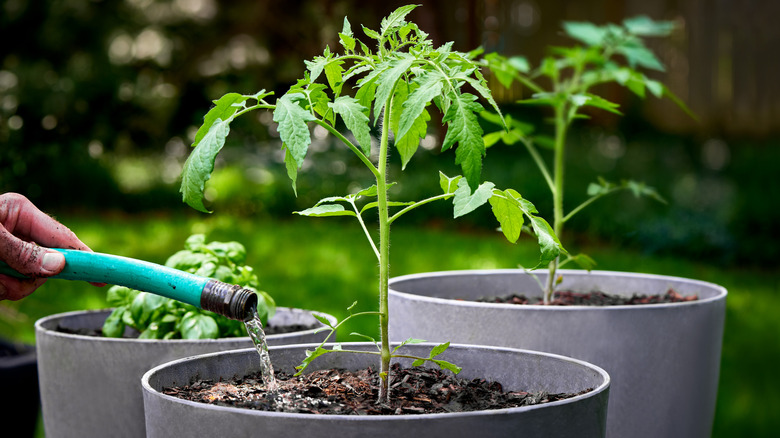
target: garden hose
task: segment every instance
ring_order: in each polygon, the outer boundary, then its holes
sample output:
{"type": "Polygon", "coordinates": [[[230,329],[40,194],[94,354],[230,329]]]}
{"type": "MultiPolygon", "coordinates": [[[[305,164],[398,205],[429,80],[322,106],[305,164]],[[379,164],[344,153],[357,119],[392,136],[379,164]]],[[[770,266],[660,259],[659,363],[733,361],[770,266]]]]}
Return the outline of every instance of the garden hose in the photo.
{"type": "MultiPolygon", "coordinates": [[[[85,281],[95,283],[104,283],[125,286],[133,289],[152,293],[186,303],[237,320],[243,321],[257,305],[257,296],[253,291],[213,279],[192,274],[165,266],[144,261],[115,255],[75,250],[55,249],[65,255],[66,264],[61,272],[48,278],[85,281]]],[[[4,263],[0,261],[0,273],[20,278],[27,278],[4,263]]]]}

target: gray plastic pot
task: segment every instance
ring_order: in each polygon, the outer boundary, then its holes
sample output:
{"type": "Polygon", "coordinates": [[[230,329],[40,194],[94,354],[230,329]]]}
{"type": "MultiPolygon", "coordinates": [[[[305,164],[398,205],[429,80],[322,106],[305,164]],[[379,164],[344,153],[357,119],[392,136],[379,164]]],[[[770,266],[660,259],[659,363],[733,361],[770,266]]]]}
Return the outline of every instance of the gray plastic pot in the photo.
{"type": "MultiPolygon", "coordinates": [[[[597,290],[618,294],[663,294],[671,287],[683,295],[698,294],[700,300],[684,303],[597,307],[496,304],[470,301],[477,298],[521,293],[527,296],[542,296],[537,280],[522,270],[479,270],[425,273],[391,278],[389,296],[391,341],[413,337],[434,341],[449,340],[453,342],[522,348],[549,352],[577,358],[604,368],[612,379],[607,436],[614,438],[630,437],[699,438],[710,437],[714,418],[725,316],[726,289],[715,284],[675,277],[616,272],[563,270],[563,282],[558,289],[586,292],[597,290]]],[[[546,281],[546,271],[536,273],[541,281],[546,281]]]]}
{"type": "MultiPolygon", "coordinates": [[[[180,360],[158,366],[144,375],[143,384],[147,434],[148,438],[234,436],[351,438],[446,437],[574,437],[583,438],[604,437],[609,383],[609,376],[604,370],[581,361],[555,355],[512,349],[477,346],[453,345],[439,357],[464,367],[460,377],[488,379],[501,382],[506,390],[545,390],[551,392],[578,392],[593,387],[590,392],[565,400],[527,407],[459,413],[367,416],[298,414],[260,411],[192,402],[162,394],[161,388],[191,383],[194,379],[216,379],[248,375],[259,368],[258,354],[253,350],[239,350],[217,355],[213,354],[180,360]]],[[[323,355],[311,364],[312,369],[344,368],[354,370],[377,365],[377,356],[353,353],[323,355]]],[[[290,372],[303,359],[306,348],[313,349],[315,345],[273,347],[269,349],[275,369],[290,372]]],[[[433,344],[407,346],[405,351],[426,357],[433,344]]],[[[372,343],[347,344],[350,349],[377,350],[372,343]]]]}
{"type": "MultiPolygon", "coordinates": [[[[46,438],[69,437],[79,438],[100,437],[145,437],[143,404],[140,380],[144,373],[155,366],[172,360],[194,355],[254,346],[249,337],[196,340],[150,340],[100,337],[69,334],[57,331],[57,327],[100,329],[111,310],[69,312],[45,317],[36,322],[36,344],[42,411],[46,438]]],[[[268,325],[319,324],[309,311],[279,307],[268,325]]],[[[327,333],[314,333],[315,329],[267,336],[269,345],[321,342],[327,333]]],[[[331,315],[323,315],[334,321],[331,315]]]]}

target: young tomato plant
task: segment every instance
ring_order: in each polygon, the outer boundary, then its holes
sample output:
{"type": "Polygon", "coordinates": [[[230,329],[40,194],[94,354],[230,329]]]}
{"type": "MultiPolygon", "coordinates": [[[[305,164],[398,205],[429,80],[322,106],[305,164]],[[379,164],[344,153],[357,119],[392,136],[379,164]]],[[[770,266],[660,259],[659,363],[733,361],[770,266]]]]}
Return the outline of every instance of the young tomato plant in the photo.
{"type": "MultiPolygon", "coordinates": [[[[380,330],[377,353],[380,357],[380,401],[389,399],[387,378],[391,358],[403,356],[397,348],[391,350],[388,333],[388,291],[391,224],[410,211],[433,201],[453,199],[455,217],[468,213],[488,201],[493,195],[493,183],[479,183],[485,147],[477,114],[483,110],[477,95],[499,112],[477,64],[470,55],[452,50],[452,42],[434,48],[424,31],[405,18],[417,6],[409,5],[399,8],[382,20],[379,31],[362,28],[372,47],[360,40],[353,32],[350,22],[345,18],[339,40],[344,52],[338,53],[326,48],[323,54],[305,62],[307,69],[301,79],[272,104],[266,100],[272,93],[263,91],[252,95],[230,93],[215,101],[215,106],[207,113],[194,141],[194,149],[184,166],[181,189],[184,201],[198,210],[207,211],[203,203],[204,186],[213,170],[215,157],[224,145],[232,120],[254,110],[271,110],[281,138],[285,165],[295,190],[296,177],[311,144],[310,127],[315,124],[325,129],[356,155],[377,182],[372,186],[344,196],[328,197],[298,214],[311,217],[352,216],[362,228],[379,264],[378,311],[352,314],[338,325],[323,321],[332,330],[354,316],[370,314],[378,317],[380,330]],[[439,177],[442,193],[422,200],[401,202],[390,199],[389,189],[394,183],[387,172],[391,143],[400,156],[403,170],[415,153],[421,140],[426,135],[433,108],[440,110],[447,128],[442,150],[455,148],[455,162],[462,168],[463,176],[449,177],[440,172],[439,177]],[[368,230],[362,216],[370,210],[378,219],[378,241],[368,230]],[[372,137],[371,128],[378,125],[380,133],[378,145],[372,137]],[[339,131],[340,121],[351,136],[339,131]],[[345,93],[351,88],[356,89],[353,95],[345,93]]],[[[435,358],[448,347],[443,344],[433,349],[428,357],[414,357],[416,363],[429,361],[457,372],[457,366],[435,358]]],[[[318,356],[334,351],[344,351],[338,345],[329,350],[323,344],[310,352],[299,368],[299,372],[318,356]]],[[[535,210],[525,209],[529,217],[534,217],[535,210]]],[[[404,344],[422,342],[410,338],[404,344]]]]}
{"type": "MultiPolygon", "coordinates": [[[[235,320],[165,297],[135,290],[122,286],[112,286],[107,292],[107,302],[115,308],[104,323],[103,334],[108,337],[121,337],[127,325],[140,332],[139,339],[212,339],[217,338],[247,336],[243,322],[235,320]]],[[[236,284],[256,292],[258,299],[258,313],[264,323],[275,313],[275,304],[271,296],[259,289],[258,279],[251,267],[245,265],[246,253],[244,246],[237,242],[206,242],[204,234],[194,234],[186,240],[184,249],[173,254],[166,262],[166,266],[201,276],[213,278],[231,284],[236,284]]]]}
{"type": "MultiPolygon", "coordinates": [[[[646,77],[639,68],[664,71],[663,65],[643,41],[643,37],[666,36],[673,30],[673,22],[653,21],[645,15],[625,20],[621,25],[610,24],[599,26],[586,22],[564,22],[564,30],[567,35],[583,44],[570,47],[558,47],[533,70],[526,58],[518,57],[507,58],[495,53],[487,54],[481,62],[489,68],[500,83],[508,88],[515,80],[534,93],[531,97],[518,103],[552,107],[554,132],[552,137],[534,134],[534,126],[496,114],[483,115],[487,120],[510,128],[485,135],[485,142],[488,147],[500,141],[510,145],[519,142],[523,144],[540,170],[551,192],[553,201],[554,235],[561,236],[566,222],[597,199],[620,190],[628,190],[637,196],[648,196],[664,202],[655,190],[641,182],[629,181],[613,183],[600,178],[587,188],[588,199],[568,212],[564,210],[564,168],[567,134],[570,127],[575,120],[588,117],[580,111],[587,107],[594,107],[620,115],[619,105],[603,98],[592,91],[595,86],[607,83],[616,83],[626,87],[640,98],[645,98],[649,93],[659,98],[668,97],[690,115],[690,110],[664,84],[646,77]],[[537,146],[553,148],[552,173],[537,146]]],[[[556,270],[571,260],[586,269],[591,269],[596,263],[585,254],[570,255],[563,259],[555,258],[550,261],[548,282],[544,289],[544,302],[548,303],[560,279],[556,275],[556,270]]]]}

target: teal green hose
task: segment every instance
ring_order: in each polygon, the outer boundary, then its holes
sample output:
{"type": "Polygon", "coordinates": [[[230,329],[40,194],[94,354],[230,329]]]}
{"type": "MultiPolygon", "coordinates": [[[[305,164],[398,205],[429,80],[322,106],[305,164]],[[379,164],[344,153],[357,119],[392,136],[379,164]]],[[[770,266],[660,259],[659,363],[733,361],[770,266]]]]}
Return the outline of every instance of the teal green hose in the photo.
{"type": "MultiPolygon", "coordinates": [[[[204,277],[145,261],[114,255],[83,251],[63,249],[55,249],[65,255],[66,264],[63,270],[50,278],[112,284],[152,293],[241,320],[245,317],[249,306],[256,306],[256,296],[252,291],[204,277]]],[[[17,277],[26,278],[4,263],[0,262],[0,273],[17,277]]]]}

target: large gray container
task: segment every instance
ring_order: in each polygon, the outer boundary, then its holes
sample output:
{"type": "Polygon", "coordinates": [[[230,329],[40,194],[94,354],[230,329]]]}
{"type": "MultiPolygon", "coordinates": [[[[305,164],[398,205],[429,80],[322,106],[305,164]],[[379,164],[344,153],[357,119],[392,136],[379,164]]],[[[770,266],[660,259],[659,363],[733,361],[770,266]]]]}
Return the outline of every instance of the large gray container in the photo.
{"type": "MultiPolygon", "coordinates": [[[[580,359],[605,368],[612,380],[607,435],[612,438],[675,438],[703,438],[711,436],[718,382],[725,314],[726,290],[715,284],[676,277],[601,271],[562,270],[563,282],[558,289],[588,292],[594,290],[623,295],[665,293],[670,287],[682,294],[698,294],[700,300],[683,303],[601,307],[494,304],[468,301],[482,297],[520,293],[530,296],[541,296],[540,286],[532,276],[520,270],[479,270],[425,273],[391,278],[389,298],[391,340],[402,340],[411,337],[429,340],[511,347],[550,352],[580,359]]],[[[543,283],[548,278],[545,271],[536,273],[543,283]]]]}
{"type": "MultiPolygon", "coordinates": [[[[100,329],[111,310],[69,312],[45,317],[36,322],[36,347],[44,427],[47,438],[70,437],[76,438],[105,437],[144,437],[144,415],[140,380],[144,373],[155,366],[172,360],[199,354],[249,347],[253,345],[249,337],[196,340],[153,340],[99,337],[68,334],[57,331],[57,327],[100,329]]],[[[269,324],[283,325],[318,323],[309,311],[279,307],[269,324]]],[[[267,336],[269,345],[321,342],[328,333],[316,333],[312,330],[267,336]]]]}
{"type": "MultiPolygon", "coordinates": [[[[238,437],[261,436],[265,438],[298,437],[357,438],[424,437],[428,438],[487,437],[571,437],[584,438],[604,436],[609,383],[609,377],[604,370],[581,361],[554,355],[511,349],[474,346],[452,345],[440,358],[456,363],[464,369],[459,376],[470,378],[484,378],[501,382],[506,390],[545,390],[551,392],[578,392],[590,388],[594,390],[570,399],[527,407],[460,413],[392,416],[388,415],[374,416],[290,414],[217,406],[178,399],[161,393],[163,387],[188,384],[194,379],[215,379],[242,376],[256,371],[259,366],[258,354],[253,350],[240,350],[218,355],[213,354],[184,359],[159,366],[144,375],[143,383],[147,433],[148,438],[233,436],[238,437]]],[[[335,353],[322,356],[312,363],[311,369],[347,368],[353,370],[378,365],[378,356],[353,353],[335,353]]],[[[306,348],[313,349],[314,345],[271,347],[270,352],[275,369],[290,372],[303,359],[306,348]]],[[[403,351],[427,357],[432,345],[409,345],[403,351]]],[[[344,344],[345,348],[377,351],[376,347],[370,343],[344,344]]]]}

